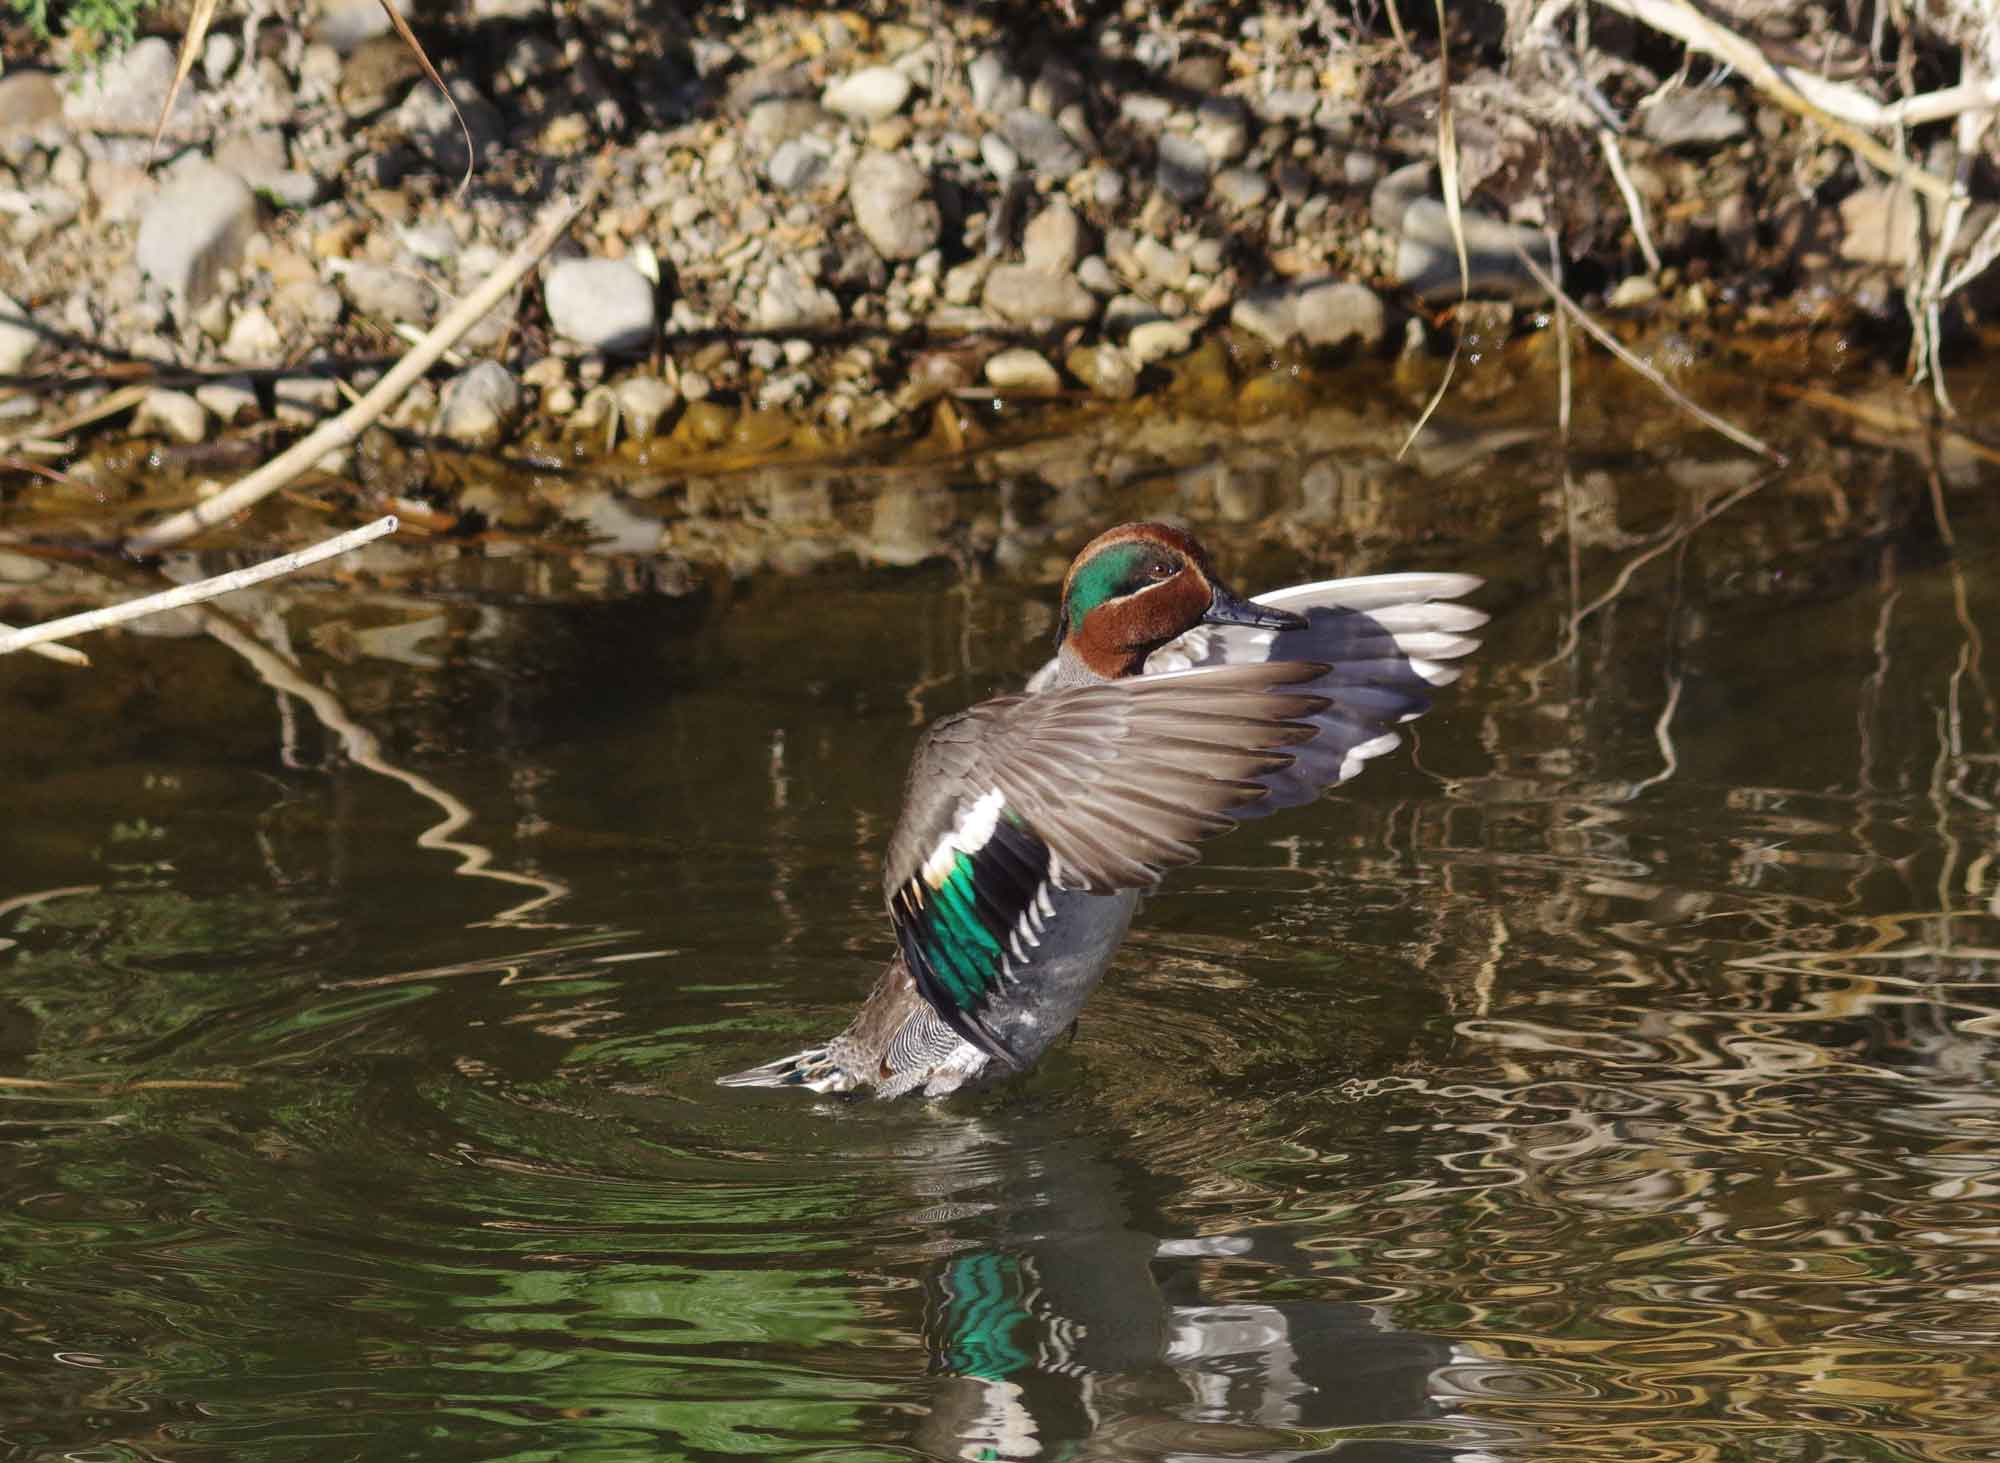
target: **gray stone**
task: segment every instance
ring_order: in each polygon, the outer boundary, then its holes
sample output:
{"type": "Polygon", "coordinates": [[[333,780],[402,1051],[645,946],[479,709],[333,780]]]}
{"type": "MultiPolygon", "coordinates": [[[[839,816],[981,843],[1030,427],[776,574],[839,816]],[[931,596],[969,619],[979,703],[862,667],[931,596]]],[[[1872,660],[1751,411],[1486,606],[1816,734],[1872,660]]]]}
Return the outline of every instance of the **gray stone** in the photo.
{"type": "Polygon", "coordinates": [[[1906,265],[1917,245],[1918,203],[1910,189],[1890,184],[1877,184],[1861,188],[1844,198],[1839,206],[1843,233],[1837,249],[1840,257],[1851,262],[1900,268],[1906,265]]]}
{"type": "Polygon", "coordinates": [[[316,18],[311,28],[312,39],[330,46],[339,55],[348,55],[368,40],[390,33],[391,20],[378,0],[319,0],[316,18]]]}
{"type": "Polygon", "coordinates": [[[257,226],[257,206],[253,192],[239,177],[204,160],[184,166],[147,206],[140,222],[133,258],[139,269],[165,291],[178,315],[190,314],[210,297],[222,272],[237,267],[257,226]]]}
{"type": "Polygon", "coordinates": [[[1270,184],[1262,173],[1250,168],[1228,168],[1217,174],[1212,182],[1212,190],[1225,206],[1240,211],[1254,209],[1266,201],[1270,192],[1270,184]]]}
{"type": "Polygon", "coordinates": [[[1097,317],[1101,302],[1070,274],[1039,270],[1026,265],[1000,265],[989,271],[981,297],[985,308],[1012,322],[1027,324],[1046,323],[1061,324],[1085,323],[1097,317]]]}
{"type": "Polygon", "coordinates": [[[223,31],[209,33],[203,45],[201,63],[204,78],[211,87],[220,85],[235,68],[241,57],[241,46],[236,35],[223,31]]]}
{"type": "Polygon", "coordinates": [[[0,291],[0,374],[13,374],[21,371],[43,340],[41,332],[33,328],[28,312],[8,294],[0,291]]]}
{"type": "Polygon", "coordinates": [[[39,129],[59,121],[63,111],[62,98],[54,77],[50,73],[27,71],[10,74],[0,79],[0,137],[39,129]]]}
{"type": "Polygon", "coordinates": [[[1026,348],[1014,348],[998,352],[985,363],[984,373],[987,381],[995,387],[1053,393],[1060,390],[1060,378],[1054,367],[1037,352],[1026,348]]]}
{"type": "Polygon", "coordinates": [[[1084,150],[1055,121],[1024,107],[1020,107],[1008,113],[1000,125],[999,132],[1015,150],[1027,166],[1058,181],[1066,180],[1083,166],[1086,160],[1084,150]]]}
{"type": "Polygon", "coordinates": [[[1410,206],[1419,200],[1438,196],[1438,185],[1434,165],[1425,160],[1408,164],[1389,173],[1374,186],[1370,198],[1370,219],[1375,227],[1393,235],[1401,232],[1404,215],[1410,206]]]}
{"type": "Polygon", "coordinates": [[[1358,282],[1325,280],[1304,284],[1297,292],[1296,317],[1300,334],[1309,346],[1336,347],[1351,343],[1370,351],[1381,343],[1385,330],[1385,313],[1383,303],[1373,290],[1358,282]]]}
{"type": "Polygon", "coordinates": [[[917,258],[938,243],[941,221],[938,205],[929,197],[929,180],[919,168],[900,155],[871,150],[856,164],[849,183],[848,194],[858,228],[883,258],[891,261],[917,258]]]}
{"type": "Polygon", "coordinates": [[[1119,105],[1120,117],[1145,131],[1156,131],[1165,126],[1173,112],[1173,106],[1169,98],[1145,92],[1133,92],[1120,96],[1119,105]]]}
{"type": "Polygon", "coordinates": [[[436,419],[436,432],[448,440],[467,447],[482,448],[496,446],[505,439],[522,414],[522,390],[510,371],[495,361],[483,361],[450,380],[443,390],[436,419]]]}
{"type": "Polygon", "coordinates": [[[1661,146],[1712,146],[1746,134],[1747,122],[1728,92],[1718,89],[1696,91],[1682,89],[1639,111],[1641,135],[1661,146]]]}
{"type": "Polygon", "coordinates": [[[141,435],[156,432],[176,442],[189,445],[201,443],[208,435],[208,412],[195,397],[181,391],[156,388],[147,393],[135,413],[134,430],[141,435]]]}
{"type": "Polygon", "coordinates": [[[660,424],[679,403],[679,395],[671,385],[657,377],[648,375],[635,375],[619,383],[615,394],[627,434],[634,440],[648,440],[656,436],[660,424]]]}
{"type": "Polygon", "coordinates": [[[1170,133],[1159,138],[1155,179],[1160,189],[1176,202],[1186,205],[1198,202],[1209,188],[1210,158],[1206,151],[1193,139],[1170,133]]]}
{"type": "Polygon", "coordinates": [[[357,311],[382,322],[428,323],[437,305],[437,291],[427,282],[411,271],[360,261],[336,261],[338,288],[357,311]]]}
{"type": "MultiPolygon", "coordinates": [[[[73,128],[151,135],[172,85],[176,66],[174,49],[161,37],[148,37],[87,72],[63,100],[63,117],[73,128]]],[[[170,133],[191,120],[196,100],[190,88],[180,88],[166,126],[170,133]]]]}
{"type": "Polygon", "coordinates": [[[1197,113],[1193,139],[1213,165],[1230,164],[1243,157],[1250,145],[1250,128],[1248,112],[1241,102],[1232,97],[1205,99],[1197,113]]]}
{"type": "Polygon", "coordinates": [[[214,158],[216,165],[234,173],[254,190],[287,207],[308,207],[318,194],[318,181],[311,173],[289,168],[284,134],[275,128],[260,128],[235,134],[225,140],[215,149],[214,158]]]}
{"type": "Polygon", "coordinates": [[[794,137],[780,144],[766,165],[766,174],[773,186],[783,192],[795,192],[808,188],[826,172],[829,159],[828,151],[811,139],[794,137]]]}
{"type": "Polygon", "coordinates": [[[1269,122],[1301,122],[1312,117],[1319,104],[1318,92],[1307,89],[1277,89],[1265,94],[1256,101],[1255,106],[1258,116],[1269,122]]]}
{"type": "Polygon", "coordinates": [[[982,160],[997,181],[1004,184],[1010,180],[1019,169],[1021,160],[1014,148],[996,132],[987,132],[980,138],[979,149],[982,160]]]}
{"type": "Polygon", "coordinates": [[[1030,267],[1047,271],[1066,273],[1076,265],[1085,247],[1084,227],[1080,217],[1065,199],[1059,198],[1053,200],[1030,220],[1023,234],[1023,258],[1030,267]]]}
{"type": "Polygon", "coordinates": [[[281,334],[267,312],[261,306],[253,306],[242,311],[234,318],[221,348],[224,358],[237,364],[271,366],[284,355],[284,342],[281,334]]]}
{"type": "Polygon", "coordinates": [[[1347,186],[1355,188],[1371,187],[1381,175],[1381,160],[1374,152],[1361,149],[1348,151],[1342,162],[1342,177],[1347,186]]]}
{"type": "Polygon", "coordinates": [[[544,282],[544,299],[552,324],[559,335],[593,350],[619,351],[642,349],[651,344],[656,318],[654,284],[627,261],[596,258],[569,258],[550,266],[544,282]]]}
{"type": "Polygon", "coordinates": [[[1008,67],[1004,59],[996,52],[988,51],[974,58],[967,68],[967,77],[975,107],[988,113],[1005,114],[1026,104],[1027,84],[1008,67]]]}
{"type": "Polygon", "coordinates": [[[1106,260],[1101,255],[1093,254],[1081,260],[1076,267],[1075,273],[1078,280],[1085,288],[1100,296],[1108,297],[1118,293],[1121,286],[1106,260]]]}
{"type": "MultiPolygon", "coordinates": [[[[757,299],[756,322],[759,329],[773,331],[815,328],[837,324],[841,318],[839,304],[831,292],[814,284],[793,266],[786,265],[773,269],[757,299]]],[[[691,399],[696,399],[690,377],[683,375],[683,389],[691,399]]]]}
{"type": "Polygon", "coordinates": [[[845,117],[870,122],[883,120],[901,109],[913,89],[910,78],[892,66],[873,66],[844,77],[827,87],[820,100],[827,109],[845,117]]]}
{"type": "Polygon", "coordinates": [[[753,140],[768,145],[780,143],[832,124],[832,116],[815,101],[800,97],[778,97],[759,101],[751,107],[744,125],[745,134],[753,140]]]}
{"type": "MultiPolygon", "coordinates": [[[[1524,251],[1546,271],[1551,268],[1548,243],[1541,231],[1465,209],[1462,218],[1472,294],[1530,301],[1543,298],[1543,291],[1529,275],[1516,250],[1524,251]]],[[[1423,298],[1456,296],[1460,288],[1459,265],[1445,206],[1437,200],[1420,199],[1405,210],[1395,269],[1397,282],[1423,298]]]]}

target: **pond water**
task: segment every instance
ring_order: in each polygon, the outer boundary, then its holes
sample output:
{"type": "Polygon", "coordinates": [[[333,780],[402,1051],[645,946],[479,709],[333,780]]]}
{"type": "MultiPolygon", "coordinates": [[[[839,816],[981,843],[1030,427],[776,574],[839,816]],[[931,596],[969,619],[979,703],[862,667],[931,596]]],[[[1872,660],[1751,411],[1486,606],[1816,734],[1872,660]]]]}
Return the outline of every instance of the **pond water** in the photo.
{"type": "Polygon", "coordinates": [[[92,671],[0,659],[0,1435],[11,1457],[82,1459],[1120,1458],[1417,1460],[1992,1459],[2000,1450],[2000,505],[1984,456],[1787,418],[1792,467],[1771,475],[1659,416],[1564,457],[1545,421],[1437,425],[1413,465],[1316,429],[1183,433],[1171,449],[1063,440],[931,467],[748,475],[589,510],[668,523],[676,545],[725,545],[668,584],[639,558],[399,541],[369,551],[348,582],[297,585],[143,637],[99,637],[92,671]],[[924,722],[1014,684],[1048,652],[1053,574],[1092,531],[1138,513],[1183,516],[1243,589],[1398,567],[1483,573],[1486,645],[1407,748],[1318,805],[1235,832],[1154,896],[1074,1038],[1025,1081],[941,1104],[870,1104],[717,1088],[714,1078],[834,1030],[888,956],[877,863],[924,722]]]}

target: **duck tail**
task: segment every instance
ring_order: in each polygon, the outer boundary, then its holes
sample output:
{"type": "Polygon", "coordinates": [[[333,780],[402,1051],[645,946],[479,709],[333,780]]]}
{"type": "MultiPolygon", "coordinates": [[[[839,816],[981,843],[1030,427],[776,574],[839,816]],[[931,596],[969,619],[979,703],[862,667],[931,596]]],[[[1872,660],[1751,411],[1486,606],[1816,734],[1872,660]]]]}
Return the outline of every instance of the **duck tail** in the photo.
{"type": "Polygon", "coordinates": [[[812,1047],[767,1063],[716,1078],[718,1085],[734,1087],[802,1088],[818,1093],[839,1093],[851,1091],[862,1084],[835,1057],[829,1044],[812,1047]]]}

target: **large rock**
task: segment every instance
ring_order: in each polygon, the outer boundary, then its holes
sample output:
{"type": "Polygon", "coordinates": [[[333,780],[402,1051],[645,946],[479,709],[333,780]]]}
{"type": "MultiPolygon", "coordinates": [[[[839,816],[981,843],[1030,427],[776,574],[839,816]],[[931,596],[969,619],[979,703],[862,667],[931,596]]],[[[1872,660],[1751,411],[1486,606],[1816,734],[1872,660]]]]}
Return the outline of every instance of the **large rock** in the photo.
{"type": "Polygon", "coordinates": [[[1317,347],[1334,347],[1354,343],[1366,350],[1379,345],[1385,332],[1385,311],[1381,301],[1372,290],[1358,282],[1323,280],[1273,286],[1250,292],[1234,302],[1230,319],[1234,326],[1279,347],[1297,339],[1317,347]]]}
{"type": "Polygon", "coordinates": [[[651,344],[656,320],[655,292],[652,282],[626,261],[597,258],[570,258],[551,266],[544,281],[544,301],[554,328],[563,337],[594,350],[637,350],[651,344]]]}
{"type": "Polygon", "coordinates": [[[237,175],[203,160],[187,165],[150,201],[140,222],[134,256],[138,268],[166,292],[177,314],[184,317],[210,299],[222,271],[236,268],[257,225],[257,203],[251,190],[237,175]]]}
{"type": "Polygon", "coordinates": [[[857,226],[882,257],[891,261],[914,259],[937,244],[941,225],[939,209],[929,196],[929,181],[923,172],[902,156],[873,150],[862,157],[853,170],[848,191],[857,226]]]}
{"type": "MultiPolygon", "coordinates": [[[[176,67],[174,48],[163,38],[149,36],[85,74],[63,101],[64,120],[77,129],[150,136],[172,85],[176,67]]],[[[166,125],[170,133],[189,120],[195,104],[191,88],[183,86],[166,125]]]]}
{"type": "MultiPolygon", "coordinates": [[[[1545,271],[1551,268],[1548,241],[1540,230],[1503,221],[1468,209],[1461,212],[1472,296],[1531,301],[1543,298],[1545,293],[1529,274],[1520,257],[1523,251],[1545,271]]],[[[1412,203],[1402,215],[1402,237],[1396,256],[1397,283],[1426,299],[1456,296],[1460,289],[1459,265],[1445,206],[1441,201],[1425,198],[1412,203]]]]}
{"type": "Polygon", "coordinates": [[[1097,317],[1101,302],[1071,274],[1034,268],[1028,265],[1000,265],[989,271],[981,298],[986,308],[1004,319],[1021,324],[1064,324],[1085,323],[1097,317]]]}
{"type": "Polygon", "coordinates": [[[27,71],[0,77],[0,137],[41,128],[60,119],[63,108],[62,97],[51,73],[27,71]]]}
{"type": "Polygon", "coordinates": [[[449,440],[468,447],[492,447],[503,441],[521,416],[522,391],[511,373],[497,362],[484,361],[455,377],[444,388],[436,419],[436,431],[449,440]]]}

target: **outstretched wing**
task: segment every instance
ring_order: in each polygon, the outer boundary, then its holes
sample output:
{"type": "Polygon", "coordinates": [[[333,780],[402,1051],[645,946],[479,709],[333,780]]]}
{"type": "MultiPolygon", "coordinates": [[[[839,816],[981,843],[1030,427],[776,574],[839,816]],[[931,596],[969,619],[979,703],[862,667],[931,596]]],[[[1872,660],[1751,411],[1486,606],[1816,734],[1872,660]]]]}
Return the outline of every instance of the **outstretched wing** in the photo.
{"type": "Polygon", "coordinates": [[[1307,718],[1325,709],[1323,698],[1291,689],[1326,669],[1313,663],[1223,667],[991,700],[934,726],[913,761],[904,816],[891,842],[884,885],[899,944],[920,991],[964,1037],[1006,1061],[1013,1057],[978,1018],[994,993],[1033,965],[1058,890],[1104,893],[1152,886],[1166,869],[1197,858],[1197,840],[1232,826],[1230,811],[1266,793],[1258,778],[1282,770],[1295,747],[1315,735],[1307,718]]]}
{"type": "Polygon", "coordinates": [[[1309,718],[1317,732],[1285,768],[1258,777],[1268,796],[1239,805],[1231,815],[1239,821],[1310,801],[1328,787],[1355,777],[1368,760],[1395,750],[1402,740],[1395,727],[1428,711],[1434,690],[1458,679],[1457,661],[1478,647],[1471,633],[1487,621],[1485,613],[1454,601],[1482,583],[1473,576],[1444,573],[1402,573],[1316,582],[1257,595],[1256,602],[1306,615],[1309,624],[1298,629],[1268,630],[1232,625],[1202,625],[1158,650],[1147,660],[1147,674],[1213,666],[1309,661],[1325,666],[1323,674],[1294,688],[1325,698],[1326,708],[1309,718]]]}

